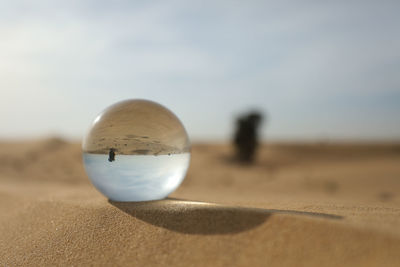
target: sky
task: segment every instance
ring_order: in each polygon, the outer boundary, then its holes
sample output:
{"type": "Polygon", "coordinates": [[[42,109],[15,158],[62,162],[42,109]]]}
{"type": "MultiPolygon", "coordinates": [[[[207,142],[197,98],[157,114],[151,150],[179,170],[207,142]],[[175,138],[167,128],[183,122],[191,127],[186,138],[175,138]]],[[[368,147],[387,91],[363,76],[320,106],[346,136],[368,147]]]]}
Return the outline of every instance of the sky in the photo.
{"type": "Polygon", "coordinates": [[[400,1],[295,1],[128,1],[78,0],[60,1],[48,0],[26,1],[0,1],[0,138],[32,138],[57,135],[78,139],[82,137],[97,114],[112,103],[129,98],[143,98],[158,102],[169,108],[180,118],[193,140],[224,140],[231,137],[236,116],[254,108],[266,114],[261,135],[266,139],[313,140],[355,139],[360,140],[400,140],[400,1]]]}

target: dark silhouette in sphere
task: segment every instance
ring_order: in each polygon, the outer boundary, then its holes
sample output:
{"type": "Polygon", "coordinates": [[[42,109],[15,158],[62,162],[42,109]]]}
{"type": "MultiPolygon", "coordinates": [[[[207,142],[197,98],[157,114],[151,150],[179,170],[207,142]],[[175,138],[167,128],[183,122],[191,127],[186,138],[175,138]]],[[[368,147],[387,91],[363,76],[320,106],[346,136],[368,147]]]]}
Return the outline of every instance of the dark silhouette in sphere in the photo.
{"type": "Polygon", "coordinates": [[[251,163],[254,161],[256,150],[259,144],[258,137],[258,130],[262,120],[262,114],[258,112],[252,112],[242,116],[237,119],[237,127],[236,132],[234,138],[234,144],[236,149],[237,157],[241,162],[247,163],[251,163]]]}
{"type": "Polygon", "coordinates": [[[115,161],[115,149],[113,148],[111,148],[109,152],[109,156],[108,161],[110,162],[115,161]]]}

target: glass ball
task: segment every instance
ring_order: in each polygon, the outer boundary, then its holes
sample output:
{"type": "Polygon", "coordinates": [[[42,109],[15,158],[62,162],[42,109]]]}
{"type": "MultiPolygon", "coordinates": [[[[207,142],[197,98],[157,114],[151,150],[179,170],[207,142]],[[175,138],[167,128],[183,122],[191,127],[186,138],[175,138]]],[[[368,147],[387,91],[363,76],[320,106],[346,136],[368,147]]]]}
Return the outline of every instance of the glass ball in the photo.
{"type": "Polygon", "coordinates": [[[96,117],[82,144],[84,166],[91,181],[96,188],[111,200],[116,201],[145,201],[161,199],[165,198],[179,186],[185,177],[190,161],[190,143],[187,133],[179,119],[169,110],[161,105],[147,100],[125,100],[117,103],[107,108],[96,117]]]}

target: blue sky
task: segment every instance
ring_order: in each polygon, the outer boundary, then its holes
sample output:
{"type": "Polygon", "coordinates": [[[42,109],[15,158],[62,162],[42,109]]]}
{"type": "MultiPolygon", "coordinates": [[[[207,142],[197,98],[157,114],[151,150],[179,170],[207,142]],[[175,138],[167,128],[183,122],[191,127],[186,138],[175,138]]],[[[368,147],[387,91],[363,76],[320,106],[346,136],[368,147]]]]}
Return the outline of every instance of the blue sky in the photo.
{"type": "Polygon", "coordinates": [[[235,115],[250,108],[258,108],[268,113],[268,121],[263,130],[264,137],[274,139],[372,139],[377,140],[400,139],[400,2],[396,1],[125,1],[0,1],[0,138],[28,138],[51,135],[79,138],[85,133],[92,119],[105,107],[117,101],[128,98],[145,98],[160,102],[175,112],[185,125],[191,137],[196,140],[224,139],[230,137],[235,115]]]}

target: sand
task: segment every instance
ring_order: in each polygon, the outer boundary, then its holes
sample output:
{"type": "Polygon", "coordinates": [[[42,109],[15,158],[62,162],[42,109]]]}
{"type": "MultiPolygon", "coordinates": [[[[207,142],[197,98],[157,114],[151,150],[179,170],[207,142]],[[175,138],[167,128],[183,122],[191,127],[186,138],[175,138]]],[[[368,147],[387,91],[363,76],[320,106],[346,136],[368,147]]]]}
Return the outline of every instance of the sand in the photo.
{"type": "Polygon", "coordinates": [[[72,144],[56,138],[47,140],[20,142],[0,142],[0,266],[298,266],[400,266],[400,146],[391,144],[382,145],[366,144],[274,144],[264,145],[254,166],[239,165],[232,160],[230,145],[198,144],[193,147],[192,160],[188,175],[181,187],[166,200],[137,203],[122,203],[109,201],[94,189],[83,171],[80,144],[72,144]]]}

